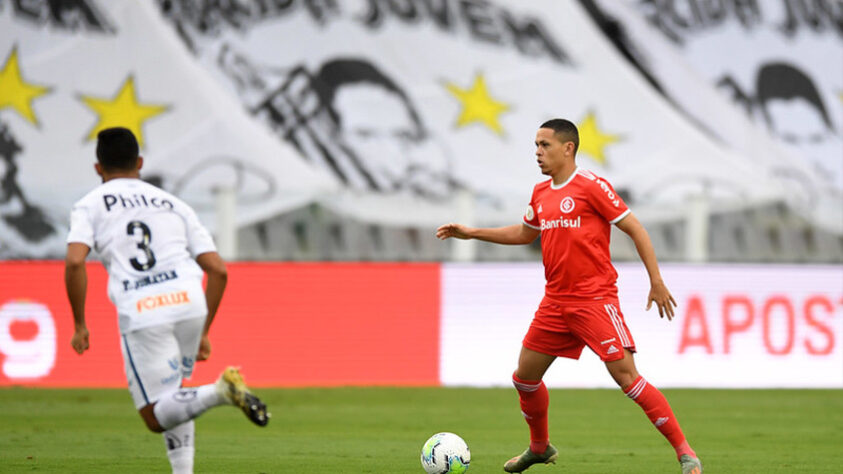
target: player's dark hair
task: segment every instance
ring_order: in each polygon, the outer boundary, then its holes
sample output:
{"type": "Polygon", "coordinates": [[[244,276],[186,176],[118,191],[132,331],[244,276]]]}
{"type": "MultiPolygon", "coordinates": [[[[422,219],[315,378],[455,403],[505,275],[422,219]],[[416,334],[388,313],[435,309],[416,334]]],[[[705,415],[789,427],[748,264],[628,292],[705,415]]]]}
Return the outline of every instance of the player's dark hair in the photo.
{"type": "Polygon", "coordinates": [[[554,133],[560,141],[564,143],[569,141],[574,143],[574,154],[576,155],[579,145],[579,134],[576,125],[568,120],[558,118],[549,120],[543,123],[539,128],[546,128],[554,130],[554,133]]]}
{"type": "Polygon", "coordinates": [[[97,136],[98,139],[96,151],[97,160],[106,171],[127,171],[135,168],[139,154],[139,147],[136,138],[130,130],[122,127],[116,127],[101,130],[97,136]]]}

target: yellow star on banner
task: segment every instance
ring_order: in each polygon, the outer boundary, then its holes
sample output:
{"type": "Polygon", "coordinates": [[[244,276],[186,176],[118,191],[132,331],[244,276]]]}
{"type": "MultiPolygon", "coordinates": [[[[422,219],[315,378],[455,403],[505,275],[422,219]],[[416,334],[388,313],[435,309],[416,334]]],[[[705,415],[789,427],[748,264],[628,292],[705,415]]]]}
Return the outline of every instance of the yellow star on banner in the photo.
{"type": "Polygon", "coordinates": [[[497,101],[491,97],[488,91],[482,74],[478,74],[471,88],[464,90],[450,82],[446,84],[447,90],[451,93],[462,103],[463,109],[457,120],[457,127],[462,127],[475,122],[479,122],[485,125],[498,135],[503,135],[503,129],[498,120],[498,116],[509,109],[508,105],[497,101]]]}
{"type": "Polygon", "coordinates": [[[29,83],[22,78],[18,62],[17,47],[13,48],[0,73],[0,110],[10,106],[33,125],[40,126],[32,107],[32,101],[36,98],[49,92],[50,88],[29,83]]]}
{"type": "Polygon", "coordinates": [[[98,121],[87,136],[87,140],[94,140],[99,132],[104,129],[114,127],[124,127],[132,131],[137,138],[139,146],[143,149],[145,141],[142,130],[143,122],[169,109],[166,105],[143,104],[138,102],[133,77],[130,76],[124,83],[113,99],[96,98],[91,96],[82,96],[81,100],[98,115],[98,121]]]}
{"type": "Polygon", "coordinates": [[[606,157],[604,148],[608,145],[622,140],[622,135],[617,135],[604,133],[598,126],[595,114],[590,110],[586,116],[578,126],[580,142],[579,145],[579,151],[587,154],[601,165],[606,166],[606,157]]]}

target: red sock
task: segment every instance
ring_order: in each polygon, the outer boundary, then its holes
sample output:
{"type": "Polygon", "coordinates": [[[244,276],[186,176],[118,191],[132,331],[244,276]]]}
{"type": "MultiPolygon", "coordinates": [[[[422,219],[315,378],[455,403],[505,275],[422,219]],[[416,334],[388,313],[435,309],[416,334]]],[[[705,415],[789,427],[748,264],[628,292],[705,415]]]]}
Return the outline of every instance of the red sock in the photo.
{"type": "Polygon", "coordinates": [[[643,377],[639,376],[631,385],[624,390],[625,394],[639,405],[654,425],[670,443],[676,451],[678,457],[686,453],[696,458],[695,452],[689,446],[669,404],[661,392],[656,388],[648,383],[643,377]]]}
{"type": "Polygon", "coordinates": [[[518,391],[522,413],[529,427],[531,441],[530,446],[530,450],[539,454],[544,453],[547,448],[549,442],[548,427],[548,415],[549,397],[547,389],[545,385],[541,380],[537,381],[531,381],[521,380],[513,374],[513,383],[518,391]]]}

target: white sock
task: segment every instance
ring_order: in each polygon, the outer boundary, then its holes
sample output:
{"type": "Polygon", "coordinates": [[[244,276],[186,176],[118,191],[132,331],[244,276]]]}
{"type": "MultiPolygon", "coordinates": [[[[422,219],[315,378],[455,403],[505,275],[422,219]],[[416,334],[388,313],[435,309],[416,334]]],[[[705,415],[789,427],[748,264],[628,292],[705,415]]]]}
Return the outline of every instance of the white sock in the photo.
{"type": "Polygon", "coordinates": [[[178,425],[163,433],[166,448],[173,474],[193,474],[193,467],[195,447],[194,446],[194,422],[191,420],[178,425]]]}
{"type": "Polygon", "coordinates": [[[162,395],[154,407],[154,414],[160,426],[166,430],[186,422],[195,418],[211,407],[227,403],[225,397],[217,393],[214,383],[194,388],[182,388],[162,395]]]}

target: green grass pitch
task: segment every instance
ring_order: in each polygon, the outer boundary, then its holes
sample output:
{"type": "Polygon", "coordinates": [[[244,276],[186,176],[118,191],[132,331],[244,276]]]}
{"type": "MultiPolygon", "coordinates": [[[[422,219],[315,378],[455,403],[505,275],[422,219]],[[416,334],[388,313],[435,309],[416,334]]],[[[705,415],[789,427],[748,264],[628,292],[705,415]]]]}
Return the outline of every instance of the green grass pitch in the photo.
{"type": "MultiPolygon", "coordinates": [[[[467,441],[473,454],[469,473],[498,473],[506,460],[526,448],[529,434],[520,414],[515,389],[423,388],[327,388],[319,389],[256,389],[274,414],[268,428],[253,427],[238,410],[227,407],[212,410],[197,420],[196,473],[423,473],[419,460],[421,446],[428,437],[438,431],[454,431],[467,441]]],[[[664,390],[683,426],[684,431],[702,459],[707,473],[843,473],[843,390],[664,390]]],[[[0,388],[0,472],[124,473],[169,472],[162,437],[146,431],[125,390],[73,390],[0,388]]],[[[550,425],[552,442],[561,450],[557,465],[531,467],[529,473],[679,473],[672,450],[637,406],[618,390],[551,390],[550,425]]]]}

